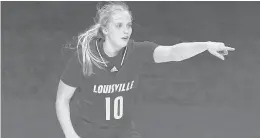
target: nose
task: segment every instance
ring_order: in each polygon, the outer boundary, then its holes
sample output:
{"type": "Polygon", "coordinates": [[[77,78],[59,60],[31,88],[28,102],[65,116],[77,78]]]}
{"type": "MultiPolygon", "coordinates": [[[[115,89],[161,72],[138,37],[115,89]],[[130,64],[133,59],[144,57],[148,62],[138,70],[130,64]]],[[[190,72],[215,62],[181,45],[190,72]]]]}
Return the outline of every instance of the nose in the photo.
{"type": "Polygon", "coordinates": [[[130,29],[126,27],[124,27],[123,31],[126,35],[127,34],[130,32],[130,29]]]}

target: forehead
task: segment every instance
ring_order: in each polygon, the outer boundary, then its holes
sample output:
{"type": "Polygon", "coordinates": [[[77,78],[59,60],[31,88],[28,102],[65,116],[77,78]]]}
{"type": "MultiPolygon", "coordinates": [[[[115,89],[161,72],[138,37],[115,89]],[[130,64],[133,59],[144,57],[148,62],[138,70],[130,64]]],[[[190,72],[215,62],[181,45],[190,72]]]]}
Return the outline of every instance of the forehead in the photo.
{"type": "Polygon", "coordinates": [[[128,11],[115,11],[113,15],[112,13],[111,20],[112,18],[112,22],[131,22],[132,20],[131,16],[128,11]]]}

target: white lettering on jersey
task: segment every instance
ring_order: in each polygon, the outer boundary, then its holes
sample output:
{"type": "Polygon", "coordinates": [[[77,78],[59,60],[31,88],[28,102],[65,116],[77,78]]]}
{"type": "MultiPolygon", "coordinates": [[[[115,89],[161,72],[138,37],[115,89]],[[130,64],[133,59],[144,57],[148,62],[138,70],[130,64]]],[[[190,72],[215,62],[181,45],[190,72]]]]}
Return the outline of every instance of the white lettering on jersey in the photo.
{"type": "Polygon", "coordinates": [[[99,85],[98,88],[98,93],[102,93],[103,87],[103,85],[99,85]]]}
{"type": "Polygon", "coordinates": [[[119,84],[119,88],[118,92],[121,92],[122,86],[122,84],[119,84]]]}
{"type": "Polygon", "coordinates": [[[108,93],[121,92],[128,91],[132,89],[134,84],[134,81],[132,81],[130,82],[118,84],[102,85],[94,85],[93,88],[93,92],[96,93],[108,93]]]}
{"type": "Polygon", "coordinates": [[[115,84],[115,91],[118,91],[119,84],[115,84]]]}
{"type": "Polygon", "coordinates": [[[108,86],[110,85],[104,85],[103,89],[103,93],[108,93],[108,86]]]}
{"type": "Polygon", "coordinates": [[[125,91],[125,82],[124,84],[123,82],[121,91],[125,91]]]}

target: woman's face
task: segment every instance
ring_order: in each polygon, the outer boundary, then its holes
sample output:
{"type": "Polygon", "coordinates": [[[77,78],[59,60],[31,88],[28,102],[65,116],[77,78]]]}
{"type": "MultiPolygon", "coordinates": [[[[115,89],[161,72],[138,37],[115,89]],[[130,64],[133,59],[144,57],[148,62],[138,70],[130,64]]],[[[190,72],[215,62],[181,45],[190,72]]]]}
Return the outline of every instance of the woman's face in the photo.
{"type": "Polygon", "coordinates": [[[126,11],[116,11],[111,17],[107,26],[104,33],[107,40],[114,46],[118,48],[121,48],[126,46],[132,33],[132,19],[130,14],[126,11]]]}

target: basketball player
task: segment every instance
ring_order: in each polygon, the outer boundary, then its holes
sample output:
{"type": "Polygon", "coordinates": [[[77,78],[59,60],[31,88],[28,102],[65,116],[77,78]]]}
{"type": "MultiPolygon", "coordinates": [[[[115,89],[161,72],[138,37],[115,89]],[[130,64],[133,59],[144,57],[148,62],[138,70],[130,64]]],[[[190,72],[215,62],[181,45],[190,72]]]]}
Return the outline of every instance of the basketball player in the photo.
{"type": "Polygon", "coordinates": [[[134,97],[137,92],[138,77],[141,66],[145,63],[179,62],[192,57],[205,51],[208,51],[215,56],[223,60],[228,51],[233,51],[235,48],[228,47],[219,42],[194,42],[180,43],[170,46],[162,46],[149,41],[141,42],[136,42],[130,38],[132,31],[132,18],[131,13],[126,4],[122,2],[108,2],[107,4],[99,8],[97,12],[97,17],[94,25],[89,29],[78,36],[77,51],[69,61],[61,77],[57,92],[56,106],[57,116],[66,138],[141,138],[140,134],[135,129],[132,119],[134,103],[134,97]],[[70,104],[71,97],[75,96],[74,102],[70,104]],[[218,53],[223,50],[223,53],[218,53]],[[80,90],[76,91],[77,87],[80,90]]]}

